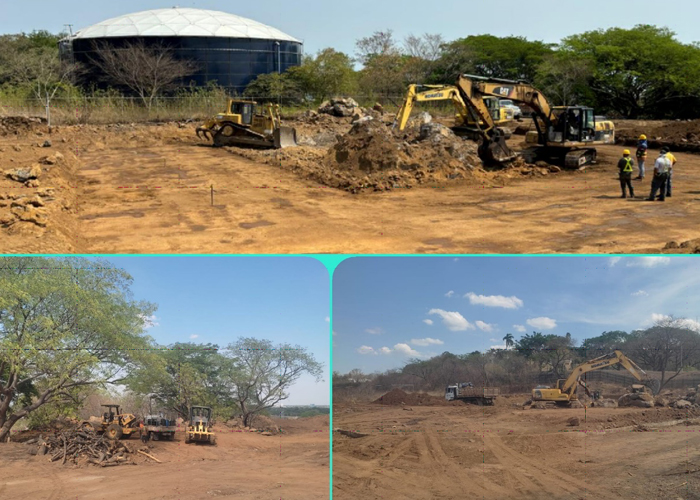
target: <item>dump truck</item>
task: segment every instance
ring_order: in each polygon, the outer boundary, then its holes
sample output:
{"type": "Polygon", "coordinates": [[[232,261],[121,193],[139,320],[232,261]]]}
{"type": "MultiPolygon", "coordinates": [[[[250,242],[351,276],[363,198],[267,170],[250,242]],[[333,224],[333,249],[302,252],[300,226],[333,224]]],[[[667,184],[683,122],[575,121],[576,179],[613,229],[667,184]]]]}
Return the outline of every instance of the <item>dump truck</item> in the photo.
{"type": "Polygon", "coordinates": [[[282,126],[279,105],[270,104],[262,106],[253,101],[229,99],[225,110],[209,120],[203,125],[196,129],[196,133],[199,138],[210,139],[215,147],[230,146],[249,147],[267,149],[280,149],[297,145],[296,132],[294,128],[282,126]]]}
{"type": "Polygon", "coordinates": [[[147,436],[149,440],[157,441],[162,439],[165,440],[173,440],[177,428],[173,420],[157,415],[146,415],[143,420],[143,425],[141,428],[141,436],[147,436]]]}
{"type": "Polygon", "coordinates": [[[115,404],[104,404],[100,406],[108,409],[99,419],[95,420],[83,421],[80,425],[84,430],[106,435],[110,439],[117,440],[121,438],[128,438],[134,433],[139,431],[138,420],[134,414],[126,413],[122,413],[119,405],[115,404]]]}
{"type": "Polygon", "coordinates": [[[212,429],[212,411],[210,407],[198,406],[191,406],[189,413],[189,422],[186,431],[185,443],[188,444],[192,442],[207,442],[214,445],[216,440],[215,435],[212,429]]]}
{"type": "Polygon", "coordinates": [[[457,400],[461,400],[480,405],[493,405],[495,400],[499,394],[499,389],[490,387],[476,387],[469,383],[461,383],[463,384],[458,384],[447,386],[445,390],[445,399],[449,401],[457,400]]]}

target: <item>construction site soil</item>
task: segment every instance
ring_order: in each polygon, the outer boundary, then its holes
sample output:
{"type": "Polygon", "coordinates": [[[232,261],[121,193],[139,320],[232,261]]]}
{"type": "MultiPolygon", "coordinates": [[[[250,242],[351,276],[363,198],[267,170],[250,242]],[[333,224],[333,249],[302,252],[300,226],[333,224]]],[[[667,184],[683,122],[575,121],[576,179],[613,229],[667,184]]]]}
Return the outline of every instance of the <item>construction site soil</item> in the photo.
{"type": "Polygon", "coordinates": [[[362,403],[352,404],[334,402],[333,471],[333,495],[336,500],[365,499],[400,500],[480,498],[484,500],[509,498],[570,500],[627,499],[653,500],[660,499],[700,499],[700,409],[681,410],[669,408],[556,408],[536,409],[522,406],[528,395],[500,396],[493,407],[469,406],[399,406],[362,403]]]}
{"type": "MultiPolygon", "coordinates": [[[[140,454],[133,454],[136,465],[126,464],[115,467],[102,467],[90,464],[76,465],[51,462],[49,456],[30,455],[27,450],[36,449],[23,444],[21,434],[13,435],[13,442],[0,445],[0,498],[28,498],[40,500],[110,499],[155,500],[180,500],[210,498],[271,499],[327,499],[329,494],[329,420],[327,416],[292,420],[272,419],[283,430],[275,436],[263,435],[259,432],[231,429],[223,425],[215,426],[217,441],[215,446],[204,443],[184,444],[184,432],[177,431],[174,441],[149,441],[147,452],[163,463],[158,463],[140,454]]],[[[137,437],[121,441],[133,448],[143,448],[137,437]]]]}
{"type": "MultiPolygon", "coordinates": [[[[546,164],[528,165],[520,161],[503,170],[486,170],[475,156],[475,144],[458,138],[441,125],[432,123],[421,133],[419,120],[402,133],[391,130],[391,115],[351,124],[352,118],[308,114],[286,123],[297,128],[300,146],[279,151],[211,147],[195,138],[194,123],[83,125],[55,127],[50,133],[41,119],[0,118],[0,253],[559,253],[689,253],[700,251],[700,229],[695,222],[700,214],[700,156],[680,152],[674,175],[674,195],[664,203],[642,203],[649,191],[649,179],[634,182],[637,198],[620,200],[616,166],[621,146],[599,146],[599,163],[583,171],[562,171],[546,164]]],[[[618,138],[633,137],[641,130],[677,130],[676,143],[683,144],[695,122],[619,122],[618,138]]],[[[514,134],[510,144],[517,149],[523,138],[514,134]]]]}

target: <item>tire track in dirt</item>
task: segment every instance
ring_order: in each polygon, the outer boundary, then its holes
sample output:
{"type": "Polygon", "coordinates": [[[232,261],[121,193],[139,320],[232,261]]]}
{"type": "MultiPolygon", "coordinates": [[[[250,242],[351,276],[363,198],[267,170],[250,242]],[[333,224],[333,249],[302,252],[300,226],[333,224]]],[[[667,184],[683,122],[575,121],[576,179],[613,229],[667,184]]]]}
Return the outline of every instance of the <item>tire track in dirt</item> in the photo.
{"type": "Polygon", "coordinates": [[[591,487],[591,484],[573,477],[560,471],[556,471],[524,455],[509,448],[497,434],[489,434],[484,437],[484,444],[490,450],[509,473],[525,486],[533,498],[540,498],[542,493],[546,493],[555,498],[561,498],[563,492],[568,494],[567,498],[578,499],[583,497],[587,500],[604,500],[612,498],[623,498],[611,491],[600,492],[598,489],[591,487]]]}

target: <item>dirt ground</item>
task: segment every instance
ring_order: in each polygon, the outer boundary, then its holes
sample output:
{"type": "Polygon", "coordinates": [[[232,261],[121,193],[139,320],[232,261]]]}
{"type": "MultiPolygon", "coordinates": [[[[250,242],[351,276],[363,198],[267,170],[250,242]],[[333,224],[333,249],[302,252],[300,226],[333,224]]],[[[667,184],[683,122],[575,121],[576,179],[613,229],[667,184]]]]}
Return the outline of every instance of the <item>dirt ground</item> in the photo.
{"type": "Polygon", "coordinates": [[[366,437],[350,438],[335,431],[333,439],[333,493],[336,500],[363,498],[373,500],[478,498],[483,500],[508,498],[569,500],[628,499],[653,500],[657,499],[688,500],[700,498],[700,412],[674,409],[608,408],[523,410],[521,404],[528,396],[501,397],[493,408],[471,405],[430,407],[422,406],[407,407],[370,404],[334,404],[333,428],[361,432],[366,437]],[[581,420],[578,427],[567,426],[567,420],[575,416],[581,420]],[[641,424],[647,431],[637,432],[641,424]]]}
{"type": "MultiPolygon", "coordinates": [[[[212,498],[235,498],[255,500],[283,499],[296,500],[329,498],[329,437],[327,416],[295,420],[286,420],[279,424],[287,433],[271,436],[233,430],[223,426],[216,426],[217,444],[213,446],[202,444],[184,444],[184,433],[177,432],[174,442],[149,442],[151,453],[164,463],[149,462],[105,468],[91,465],[79,468],[49,462],[46,457],[27,455],[27,445],[17,442],[0,445],[0,498],[30,498],[40,500],[178,500],[212,498]]],[[[138,442],[138,438],[132,437],[130,441],[138,442]]]]}
{"type": "MultiPolygon", "coordinates": [[[[195,124],[82,126],[60,127],[49,135],[43,126],[9,126],[0,131],[0,171],[39,165],[43,170],[34,188],[4,177],[0,181],[0,253],[242,253],[496,253],[691,253],[699,246],[680,243],[700,238],[700,229],[695,222],[700,214],[700,155],[680,152],[674,178],[674,196],[663,203],[641,201],[649,193],[649,181],[634,181],[637,199],[620,200],[615,168],[622,146],[599,147],[599,163],[583,172],[548,172],[544,169],[514,169],[494,174],[474,165],[470,151],[442,153],[445,169],[434,169],[413,144],[400,144],[401,154],[386,161],[396,167],[397,176],[381,179],[381,172],[351,172],[340,181],[328,178],[330,166],[315,168],[328,160],[338,135],[350,130],[350,119],[325,118],[322,122],[299,122],[301,147],[279,153],[207,147],[194,136],[195,124]],[[463,168],[455,166],[455,158],[466,158],[463,168]],[[663,250],[670,241],[680,244],[663,250]],[[40,147],[47,138],[53,146],[40,147]],[[412,157],[419,166],[406,164],[412,157]],[[348,181],[357,192],[348,192],[348,181]]],[[[619,124],[620,136],[652,125],[648,122],[619,124]]],[[[361,155],[352,158],[361,167],[369,160],[361,155]]],[[[515,144],[523,138],[514,135],[515,144]]]]}

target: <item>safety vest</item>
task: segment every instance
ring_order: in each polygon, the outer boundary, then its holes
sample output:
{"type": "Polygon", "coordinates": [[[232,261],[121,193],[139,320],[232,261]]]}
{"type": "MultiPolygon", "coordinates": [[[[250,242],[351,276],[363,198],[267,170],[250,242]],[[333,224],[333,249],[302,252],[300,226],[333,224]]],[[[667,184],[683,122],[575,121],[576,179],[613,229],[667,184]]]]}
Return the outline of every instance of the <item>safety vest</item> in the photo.
{"type": "Polygon", "coordinates": [[[633,172],[632,160],[629,158],[622,158],[626,160],[626,164],[624,167],[622,171],[626,173],[631,172],[629,173],[633,172]]]}

